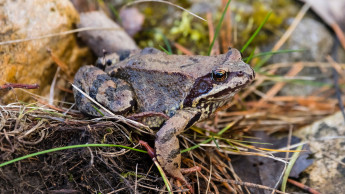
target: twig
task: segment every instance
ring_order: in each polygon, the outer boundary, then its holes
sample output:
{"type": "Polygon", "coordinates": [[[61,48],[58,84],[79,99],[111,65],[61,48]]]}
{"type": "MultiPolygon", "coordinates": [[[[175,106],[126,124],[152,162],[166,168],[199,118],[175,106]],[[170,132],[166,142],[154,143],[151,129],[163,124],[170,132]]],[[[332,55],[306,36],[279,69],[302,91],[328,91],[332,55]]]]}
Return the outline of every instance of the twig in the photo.
{"type": "MultiPolygon", "coordinates": [[[[268,99],[269,99],[275,96],[286,84],[285,82],[278,82],[267,92],[266,93],[265,97],[259,100],[258,106],[268,99]]],[[[303,68],[303,66],[299,63],[297,63],[293,65],[293,66],[285,76],[296,76],[303,68]]]]}
{"type": "Polygon", "coordinates": [[[340,27],[337,23],[334,23],[330,25],[333,30],[338,38],[343,48],[345,49],[345,37],[344,33],[340,27]]]}
{"type": "MultiPolygon", "coordinates": [[[[111,114],[111,118],[114,118],[120,121],[132,126],[140,131],[144,133],[153,134],[154,134],[152,130],[148,127],[145,125],[135,121],[131,120],[119,115],[116,115],[93,99],[84,92],[77,87],[73,84],[71,84],[75,89],[86,97],[91,101],[108,113],[110,116],[111,114]],[[148,130],[146,131],[140,130],[142,129],[148,130]]],[[[104,118],[106,118],[105,116],[104,118]]]]}
{"type": "Polygon", "coordinates": [[[131,6],[131,5],[145,2],[158,2],[163,3],[174,6],[187,12],[195,17],[204,21],[208,21],[203,18],[184,8],[171,2],[160,0],[139,0],[132,2],[128,3],[122,7],[121,8],[119,12],[126,7],[131,6]]]}
{"type": "Polygon", "coordinates": [[[18,88],[31,89],[38,89],[39,87],[39,85],[37,84],[26,84],[12,83],[9,83],[5,84],[1,86],[0,85],[0,89],[6,89],[10,90],[14,88],[18,88]]]}
{"type": "Polygon", "coordinates": [[[287,193],[277,190],[273,188],[271,188],[267,186],[251,183],[247,182],[243,182],[234,180],[222,179],[218,179],[212,178],[212,180],[220,182],[225,182],[238,185],[250,187],[260,189],[266,190],[273,191],[277,193],[283,194],[287,194],[287,193]]]}
{"type": "Polygon", "coordinates": [[[336,91],[336,95],[338,100],[339,107],[342,113],[344,119],[345,121],[345,114],[344,105],[342,101],[342,97],[341,92],[339,85],[339,74],[342,75],[343,73],[340,68],[333,59],[329,56],[327,56],[327,59],[329,63],[333,66],[332,70],[334,85],[336,91]]]}
{"type": "Polygon", "coordinates": [[[57,79],[60,71],[60,67],[58,67],[56,71],[52,82],[50,87],[49,100],[48,104],[51,105],[53,105],[54,97],[54,93],[57,79]]]}
{"type": "Polygon", "coordinates": [[[138,170],[138,162],[136,165],[135,178],[135,186],[134,190],[135,194],[137,194],[137,186],[138,182],[137,178],[138,170]]]}
{"type": "Polygon", "coordinates": [[[101,27],[84,27],[86,28],[81,28],[73,30],[66,31],[62,32],[56,33],[40,36],[29,38],[13,40],[2,42],[0,42],[0,45],[12,44],[17,43],[29,41],[36,40],[53,37],[58,36],[66,35],[70,34],[84,31],[107,30],[122,30],[121,28],[117,28],[101,27]]]}
{"type": "MultiPolygon", "coordinates": [[[[279,40],[274,46],[271,51],[274,52],[274,51],[278,51],[283,45],[291,35],[292,33],[296,28],[302,19],[309,9],[311,5],[308,3],[306,3],[301,9],[297,15],[292,23],[287,30],[279,40]]],[[[272,55],[267,55],[260,63],[262,64],[266,62],[271,56],[272,55]]]]}
{"type": "Polygon", "coordinates": [[[186,55],[194,55],[194,53],[181,45],[175,42],[173,42],[174,46],[179,50],[186,55]]]}
{"type": "Polygon", "coordinates": [[[288,179],[288,182],[296,186],[309,192],[313,194],[322,194],[320,193],[314,189],[307,186],[299,182],[295,181],[291,179],[288,179]]]}
{"type": "Polygon", "coordinates": [[[212,173],[212,168],[213,166],[211,162],[210,163],[210,174],[208,179],[207,182],[206,194],[207,194],[209,190],[209,186],[211,181],[212,173]]]}

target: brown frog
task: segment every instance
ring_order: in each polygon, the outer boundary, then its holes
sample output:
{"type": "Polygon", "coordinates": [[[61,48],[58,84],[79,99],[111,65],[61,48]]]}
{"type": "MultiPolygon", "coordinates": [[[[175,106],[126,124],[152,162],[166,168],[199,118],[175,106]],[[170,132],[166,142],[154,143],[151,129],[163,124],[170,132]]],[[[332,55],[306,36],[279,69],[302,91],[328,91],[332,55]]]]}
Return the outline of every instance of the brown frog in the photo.
{"type": "MultiPolygon", "coordinates": [[[[180,180],[191,188],[180,171],[181,156],[179,148],[179,142],[177,136],[195,123],[208,117],[218,108],[226,104],[241,89],[247,86],[256,77],[253,69],[247,64],[242,61],[240,51],[231,48],[226,54],[215,56],[193,56],[169,55],[152,48],[146,48],[141,51],[135,52],[126,57],[114,55],[110,55],[98,60],[97,64],[106,66],[104,71],[96,67],[90,66],[83,66],[76,74],[74,84],[88,94],[94,99],[114,113],[128,116],[141,113],[150,127],[160,127],[155,140],[155,155],[159,163],[168,174],[180,180]]],[[[75,89],[74,94],[77,106],[81,112],[93,116],[109,115],[101,109],[95,110],[95,105],[75,89]]]]}

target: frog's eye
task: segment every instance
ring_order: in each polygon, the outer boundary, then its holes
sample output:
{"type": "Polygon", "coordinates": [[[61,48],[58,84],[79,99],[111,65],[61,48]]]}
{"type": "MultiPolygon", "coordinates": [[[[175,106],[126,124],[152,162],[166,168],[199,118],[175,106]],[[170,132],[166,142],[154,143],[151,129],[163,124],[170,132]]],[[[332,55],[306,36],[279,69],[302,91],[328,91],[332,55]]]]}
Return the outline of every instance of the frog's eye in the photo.
{"type": "Polygon", "coordinates": [[[212,76],[213,80],[214,80],[218,82],[224,81],[227,77],[227,73],[226,71],[222,69],[217,69],[219,70],[215,70],[212,72],[212,76]]]}

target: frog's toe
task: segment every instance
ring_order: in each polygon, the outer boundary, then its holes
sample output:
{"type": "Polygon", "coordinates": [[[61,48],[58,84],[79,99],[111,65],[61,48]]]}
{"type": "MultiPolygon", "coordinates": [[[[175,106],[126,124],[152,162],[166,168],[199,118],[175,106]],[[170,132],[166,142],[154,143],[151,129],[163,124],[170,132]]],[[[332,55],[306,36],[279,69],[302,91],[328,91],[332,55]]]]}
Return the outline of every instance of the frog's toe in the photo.
{"type": "Polygon", "coordinates": [[[188,189],[189,189],[191,193],[194,193],[194,191],[192,187],[189,183],[185,178],[182,173],[182,169],[178,168],[176,168],[176,164],[167,164],[164,168],[164,169],[169,175],[177,180],[179,180],[182,184],[186,185],[188,189]]]}
{"type": "MultiPolygon", "coordinates": [[[[182,184],[185,184],[192,194],[193,192],[194,194],[194,191],[192,187],[182,174],[181,170],[176,170],[178,171],[173,172],[172,176],[176,179],[180,181],[181,181],[182,184]]],[[[170,175],[172,172],[169,172],[170,175]]]]}

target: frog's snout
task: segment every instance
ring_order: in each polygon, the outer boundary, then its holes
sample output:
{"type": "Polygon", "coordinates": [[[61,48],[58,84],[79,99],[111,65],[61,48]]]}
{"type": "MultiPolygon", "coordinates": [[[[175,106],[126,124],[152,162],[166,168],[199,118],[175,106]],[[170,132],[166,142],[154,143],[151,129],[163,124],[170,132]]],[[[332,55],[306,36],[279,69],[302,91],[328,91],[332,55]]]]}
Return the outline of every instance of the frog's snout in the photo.
{"type": "Polygon", "coordinates": [[[237,73],[236,71],[236,75],[237,77],[241,77],[245,76],[246,78],[244,79],[248,79],[249,83],[250,82],[254,80],[256,75],[255,74],[255,73],[253,69],[249,64],[242,62],[241,63],[240,69],[238,69],[237,73]]]}
{"type": "MultiPolygon", "coordinates": [[[[256,75],[254,69],[250,67],[252,71],[251,75],[250,76],[250,81],[253,81],[255,79],[256,75]]],[[[250,66],[250,65],[249,64],[249,66],[250,66]]]]}

